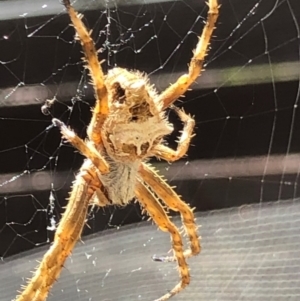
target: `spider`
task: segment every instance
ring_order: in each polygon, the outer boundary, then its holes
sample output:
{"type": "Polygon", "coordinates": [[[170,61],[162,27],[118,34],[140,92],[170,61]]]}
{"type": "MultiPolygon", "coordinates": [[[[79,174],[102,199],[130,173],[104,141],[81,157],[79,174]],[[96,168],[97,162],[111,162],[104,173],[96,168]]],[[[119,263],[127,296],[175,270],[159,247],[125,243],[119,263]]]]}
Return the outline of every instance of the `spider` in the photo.
{"type": "Polygon", "coordinates": [[[125,206],[136,197],[144,212],[148,214],[162,231],[170,233],[174,255],[155,260],[168,261],[177,261],[181,281],[172,289],[156,301],[166,300],[183,290],[190,282],[190,274],[186,259],[199,253],[201,249],[193,211],[175,192],[147,161],[152,156],[172,162],[184,156],[188,150],[195,122],[192,117],[173,105],[174,101],[184,94],[201,73],[211,37],[218,17],[219,7],[217,0],[209,0],[207,21],[192,57],[187,74],[182,75],[175,83],[159,94],[150,83],[146,74],[117,67],[110,70],[104,76],[94,43],[82,20],[82,15],[77,13],[71,5],[69,0],[62,0],[72,22],[83,49],[86,65],[89,71],[94,89],[96,101],[91,121],[87,131],[87,140],[82,140],[62,122],[53,118],[53,124],[60,129],[62,136],[85,156],[86,158],[75,179],[66,209],[56,231],[53,243],[48,250],[27,285],[16,299],[16,301],[42,301],[46,299],[53,284],[59,276],[67,258],[80,238],[85,222],[89,205],[105,206],[112,205],[125,206]],[[183,130],[179,138],[177,149],[173,150],[163,143],[163,138],[173,132],[173,126],[168,121],[164,113],[167,108],[173,109],[183,123],[183,130]],[[162,204],[171,210],[180,212],[185,231],[189,237],[190,247],[184,251],[181,235],[179,231],[169,218],[162,204]]]}

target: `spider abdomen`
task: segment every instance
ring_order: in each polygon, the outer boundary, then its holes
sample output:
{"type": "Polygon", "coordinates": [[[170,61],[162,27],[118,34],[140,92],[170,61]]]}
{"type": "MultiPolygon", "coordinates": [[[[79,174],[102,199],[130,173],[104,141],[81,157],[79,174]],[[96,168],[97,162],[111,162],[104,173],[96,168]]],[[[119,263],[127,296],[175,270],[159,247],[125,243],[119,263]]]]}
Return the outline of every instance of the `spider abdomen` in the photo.
{"type": "Polygon", "coordinates": [[[152,150],[157,144],[161,142],[163,137],[169,134],[173,131],[172,125],[166,120],[160,117],[151,117],[141,123],[129,122],[124,122],[121,118],[114,120],[107,120],[104,124],[104,137],[103,141],[107,152],[110,157],[117,161],[128,163],[138,160],[142,160],[147,158],[153,156],[152,150]]]}
{"type": "Polygon", "coordinates": [[[129,164],[126,164],[115,162],[110,161],[110,173],[103,175],[102,173],[99,177],[105,188],[108,197],[110,201],[114,205],[119,205],[123,206],[128,204],[135,196],[135,186],[138,169],[141,163],[139,160],[129,164]]]}

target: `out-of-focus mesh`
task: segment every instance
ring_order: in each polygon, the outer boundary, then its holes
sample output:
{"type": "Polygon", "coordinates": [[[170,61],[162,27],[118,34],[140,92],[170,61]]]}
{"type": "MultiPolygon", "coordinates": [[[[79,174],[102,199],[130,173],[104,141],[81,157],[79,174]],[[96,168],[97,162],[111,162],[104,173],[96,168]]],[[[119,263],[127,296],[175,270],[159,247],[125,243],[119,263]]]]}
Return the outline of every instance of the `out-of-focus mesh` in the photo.
{"type": "MultiPolygon", "coordinates": [[[[189,260],[192,278],[190,286],[172,300],[240,300],[264,301],[269,300],[300,300],[300,200],[264,204],[248,205],[236,208],[197,214],[197,222],[202,225],[200,229],[203,250],[198,257],[189,260]]],[[[152,300],[161,296],[177,283],[178,277],[175,264],[151,262],[152,254],[165,254],[170,248],[170,240],[168,235],[159,231],[150,221],[117,230],[103,232],[84,239],[84,243],[79,243],[67,263],[60,278],[54,286],[48,299],[52,301],[57,300],[88,300],[115,301],[152,300]]],[[[23,281],[27,277],[47,249],[43,248],[37,252],[20,256],[3,263],[0,269],[0,301],[12,300],[23,281]]]]}

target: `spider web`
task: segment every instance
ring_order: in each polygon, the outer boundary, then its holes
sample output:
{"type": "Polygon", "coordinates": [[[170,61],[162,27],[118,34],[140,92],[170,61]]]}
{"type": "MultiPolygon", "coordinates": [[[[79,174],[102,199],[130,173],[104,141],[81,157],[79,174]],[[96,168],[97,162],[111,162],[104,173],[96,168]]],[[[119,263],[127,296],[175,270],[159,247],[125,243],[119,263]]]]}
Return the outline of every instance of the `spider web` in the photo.
{"type": "MultiPolygon", "coordinates": [[[[193,282],[184,292],[175,297],[179,300],[298,300],[300,295],[299,284],[299,229],[300,211],[299,204],[300,120],[298,104],[300,89],[300,9],[297,0],[222,0],[217,27],[211,45],[204,72],[184,99],[175,103],[196,117],[196,135],[187,157],[171,165],[161,162],[152,161],[190,205],[196,208],[203,246],[202,255],[189,260],[193,282]]],[[[90,111],[94,101],[87,71],[83,68],[81,47],[74,39],[74,30],[61,4],[56,0],[28,2],[15,0],[0,2],[0,129],[1,135],[0,164],[0,257],[2,261],[0,275],[0,300],[10,300],[48,248],[64,208],[72,181],[83,160],[82,156],[62,140],[58,130],[51,126],[52,116],[61,119],[83,137],[91,116],[90,111]],[[54,101],[49,117],[41,114],[41,107],[46,99],[54,101]]],[[[157,231],[155,226],[145,222],[137,205],[133,204],[123,208],[108,208],[90,211],[84,235],[84,244],[79,242],[48,300],[150,300],[159,297],[177,282],[177,273],[173,264],[152,263],[151,256],[155,253],[164,254],[170,249],[169,236],[157,231]]],[[[147,73],[160,92],[185,71],[206,18],[207,8],[203,0],[173,1],[149,1],[76,1],[73,6],[85,15],[84,22],[90,27],[105,70],[117,66],[141,70],[147,73]]],[[[168,116],[175,125],[175,133],[169,138],[169,144],[175,148],[174,141],[182,127],[171,111],[168,116]]]]}

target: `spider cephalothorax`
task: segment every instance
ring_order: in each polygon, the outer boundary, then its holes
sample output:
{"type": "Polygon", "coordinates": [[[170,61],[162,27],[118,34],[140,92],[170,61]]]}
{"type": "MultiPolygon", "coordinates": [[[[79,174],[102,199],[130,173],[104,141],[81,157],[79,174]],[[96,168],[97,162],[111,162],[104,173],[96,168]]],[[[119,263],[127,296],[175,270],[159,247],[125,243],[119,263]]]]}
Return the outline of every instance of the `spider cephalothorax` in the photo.
{"type": "MultiPolygon", "coordinates": [[[[114,68],[104,76],[93,41],[81,20],[82,16],[76,13],[69,0],[63,1],[82,46],[94,89],[96,100],[92,118],[87,131],[88,137],[85,141],[81,139],[59,119],[53,119],[53,124],[59,128],[64,138],[83,154],[86,158],[76,177],[65,212],[57,228],[53,243],[43,258],[33,276],[16,301],[44,301],[60,273],[65,261],[72,251],[84,226],[89,205],[105,206],[112,205],[125,205],[134,198],[138,200],[144,212],[148,214],[162,231],[170,232],[173,254],[162,261],[177,261],[181,281],[172,289],[155,301],[165,301],[182,290],[190,283],[190,274],[186,259],[199,253],[201,249],[193,212],[191,208],[186,204],[145,159],[152,156],[171,162],[178,160],[186,154],[190,143],[195,122],[190,115],[172,105],[185,92],[201,73],[204,60],[218,15],[218,0],[208,0],[209,10],[207,20],[191,61],[187,74],[180,76],[175,83],[159,94],[155,90],[150,84],[146,75],[120,68],[114,68]],[[163,137],[172,132],[173,127],[166,118],[164,110],[171,106],[184,125],[176,151],[163,144],[163,137]],[[184,251],[181,233],[168,216],[165,207],[180,213],[190,244],[190,248],[184,251]]],[[[42,110],[48,114],[49,103],[46,103],[42,110]]]]}
{"type": "Polygon", "coordinates": [[[162,104],[157,101],[157,94],[153,87],[150,86],[148,78],[144,75],[138,72],[131,72],[125,69],[119,68],[114,68],[108,72],[105,82],[108,92],[109,109],[110,113],[103,125],[102,138],[108,154],[117,161],[125,162],[131,162],[148,157],[153,155],[152,151],[153,147],[160,143],[163,137],[171,133],[174,127],[166,120],[163,112],[161,110],[162,104]]]}

